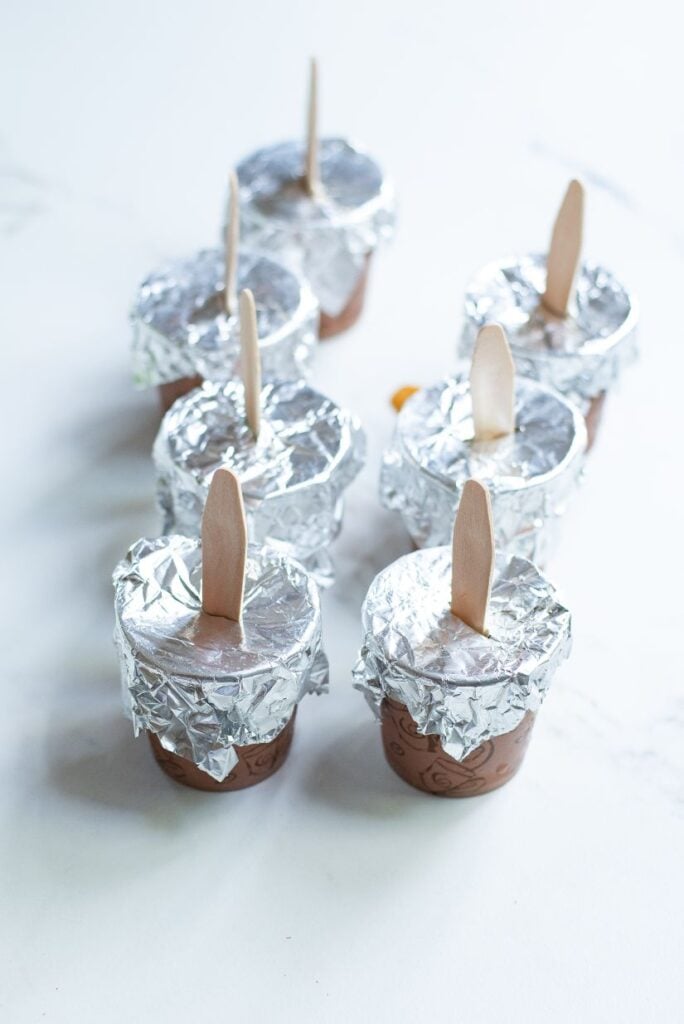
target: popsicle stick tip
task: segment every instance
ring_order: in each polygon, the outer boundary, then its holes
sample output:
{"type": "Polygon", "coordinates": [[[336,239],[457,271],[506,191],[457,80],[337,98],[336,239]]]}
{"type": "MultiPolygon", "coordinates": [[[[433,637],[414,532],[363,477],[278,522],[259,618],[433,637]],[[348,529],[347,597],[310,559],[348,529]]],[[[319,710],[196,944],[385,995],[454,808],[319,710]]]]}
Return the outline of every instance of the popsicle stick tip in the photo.
{"type": "Polygon", "coordinates": [[[502,325],[497,322],[491,322],[482,326],[478,332],[476,343],[481,339],[495,339],[496,344],[503,344],[508,350],[508,340],[505,330],[502,325]]]}
{"type": "Polygon", "coordinates": [[[309,68],[309,85],[307,115],[306,146],[305,160],[304,181],[305,190],[310,197],[319,196],[322,190],[319,171],[318,152],[318,63],[316,57],[311,57],[309,68]]]}
{"type": "Polygon", "coordinates": [[[486,621],[494,564],[494,541],[490,495],[487,487],[478,481],[470,479],[464,485],[454,526],[452,546],[451,612],[474,630],[488,636],[486,621]]]}
{"type": "Polygon", "coordinates": [[[547,260],[547,275],[546,286],[542,301],[543,308],[553,315],[562,318],[566,316],[574,291],[574,286],[582,249],[585,193],[583,184],[577,179],[573,178],[568,185],[554,224],[547,260]]]}
{"type": "Polygon", "coordinates": [[[247,423],[255,439],[259,437],[261,417],[261,370],[258,337],[256,307],[253,293],[248,289],[243,289],[240,294],[239,301],[240,321],[241,367],[245,398],[245,407],[247,423]]]}
{"type": "Polygon", "coordinates": [[[240,312],[249,315],[253,309],[255,313],[255,302],[253,293],[250,289],[246,288],[241,290],[239,299],[240,303],[240,312]]]}
{"type": "Polygon", "coordinates": [[[228,192],[229,196],[229,216],[231,216],[238,205],[239,191],[239,183],[236,171],[232,170],[229,173],[229,178],[228,180],[229,188],[228,192]]]}
{"type": "Polygon", "coordinates": [[[499,324],[493,323],[482,327],[478,333],[473,352],[470,374],[470,385],[475,441],[491,440],[513,433],[515,429],[515,366],[505,331],[499,324]]]}
{"type": "Polygon", "coordinates": [[[241,622],[247,546],[247,529],[240,483],[234,473],[226,468],[219,468],[213,475],[203,513],[201,528],[202,556],[202,609],[207,614],[221,617],[237,622],[241,622]]]}
{"type": "Polygon", "coordinates": [[[225,240],[224,303],[225,312],[229,316],[236,312],[237,304],[236,284],[237,278],[237,266],[239,242],[239,184],[236,172],[232,169],[229,175],[228,206],[227,212],[225,240]]]}
{"type": "Polygon", "coordinates": [[[572,178],[569,183],[565,194],[577,194],[583,199],[585,195],[585,187],[581,179],[577,178],[572,178]]]}

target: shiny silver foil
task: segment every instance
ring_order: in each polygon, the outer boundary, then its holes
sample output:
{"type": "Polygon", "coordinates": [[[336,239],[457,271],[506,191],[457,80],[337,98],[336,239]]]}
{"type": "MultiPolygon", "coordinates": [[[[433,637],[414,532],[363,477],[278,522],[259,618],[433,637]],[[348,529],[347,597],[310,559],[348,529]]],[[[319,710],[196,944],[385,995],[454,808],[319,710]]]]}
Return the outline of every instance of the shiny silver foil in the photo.
{"type": "Polygon", "coordinates": [[[336,316],[345,308],[365,267],[366,257],[384,240],[390,239],[394,231],[395,211],[394,189],[372,158],[342,138],[328,138],[319,140],[319,172],[323,187],[321,197],[307,196],[302,184],[305,159],[304,142],[286,142],[260,149],[237,166],[240,191],[241,233],[247,245],[273,253],[301,271],[309,281],[326,315],[336,316]]]}
{"type": "Polygon", "coordinates": [[[637,356],[636,329],[638,314],[635,299],[609,271],[595,263],[583,262],[578,273],[575,299],[567,317],[561,320],[543,312],[540,305],[546,282],[546,255],[535,254],[521,258],[503,260],[484,267],[468,285],[465,298],[465,323],[459,352],[467,357],[472,351],[477,332],[485,323],[498,322],[504,327],[519,372],[548,384],[577,403],[584,413],[591,400],[611,388],[623,370],[637,356]]]}
{"type": "MultiPolygon", "coordinates": [[[[218,249],[202,250],[190,259],[171,263],[154,272],[143,282],[131,311],[133,332],[132,353],[134,379],[137,386],[144,388],[197,375],[209,380],[227,380],[234,377],[239,367],[240,344],[239,317],[235,314],[227,316],[224,309],[224,252],[218,249]]],[[[311,290],[301,277],[275,260],[251,252],[240,251],[237,267],[237,290],[252,289],[255,299],[263,377],[270,379],[295,379],[308,377],[317,339],[319,311],[317,302],[311,290]]]]}
{"type": "Polygon", "coordinates": [[[405,704],[422,734],[438,734],[446,753],[461,761],[485,741],[513,730],[528,711],[535,712],[545,696],[557,667],[569,654],[571,643],[571,615],[557,600],[553,587],[529,561],[517,557],[497,561],[489,609],[489,638],[475,632],[450,613],[451,549],[444,547],[414,552],[399,559],[375,577],[366,597],[362,612],[364,639],[359,661],[354,669],[355,687],[363,692],[377,715],[384,696],[405,704]]]}
{"type": "Polygon", "coordinates": [[[414,542],[420,547],[450,544],[454,520],[464,483],[471,477],[487,484],[491,495],[497,549],[544,564],[557,540],[559,523],[581,475],[587,441],[586,427],[580,410],[557,393],[531,379],[517,378],[515,394],[516,431],[511,435],[488,441],[475,441],[469,380],[466,375],[449,378],[416,393],[404,404],[398,417],[394,437],[383,457],[380,480],[380,498],[384,507],[399,511],[414,542]]]}
{"type": "Polygon", "coordinates": [[[257,442],[247,426],[242,383],[232,382],[223,385],[207,383],[177,401],[163,418],[153,451],[158,478],[158,501],[164,517],[164,532],[174,532],[195,536],[199,534],[202,513],[213,474],[218,467],[228,467],[240,478],[251,542],[276,548],[300,560],[322,586],[333,582],[333,568],[327,549],[342,527],[343,493],[364,464],[365,436],[356,418],[303,382],[278,382],[266,384],[261,391],[262,425],[257,442]]]}
{"type": "Polygon", "coordinates": [[[234,747],[271,741],[282,731],[302,697],[309,692],[321,692],[327,687],[328,665],[321,647],[321,617],[317,586],[297,564],[274,554],[250,550],[247,562],[242,626],[201,612],[201,548],[198,540],[179,536],[138,540],[114,572],[115,600],[115,640],[120,657],[124,704],[137,735],[144,731],[155,733],[165,749],[191,761],[217,781],[223,781],[238,762],[234,747]]]}

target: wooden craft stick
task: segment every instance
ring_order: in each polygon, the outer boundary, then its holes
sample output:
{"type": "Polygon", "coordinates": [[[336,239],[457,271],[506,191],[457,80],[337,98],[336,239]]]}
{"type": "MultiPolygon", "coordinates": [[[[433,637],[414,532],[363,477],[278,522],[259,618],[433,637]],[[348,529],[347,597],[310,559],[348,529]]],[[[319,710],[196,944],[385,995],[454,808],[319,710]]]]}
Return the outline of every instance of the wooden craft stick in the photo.
{"type": "Polygon", "coordinates": [[[451,612],[474,630],[488,636],[486,620],[494,563],[494,542],[490,496],[487,487],[472,478],[465,483],[456,517],[453,534],[452,553],[451,612]]]}
{"type": "Polygon", "coordinates": [[[312,58],[310,64],[310,73],[307,120],[307,138],[304,181],[307,194],[312,197],[321,193],[321,184],[319,175],[318,154],[317,119],[318,93],[318,71],[316,58],[312,58]]]}
{"type": "Polygon", "coordinates": [[[239,623],[241,621],[247,544],[247,530],[240,484],[236,476],[228,468],[220,468],[213,475],[203,514],[201,528],[202,554],[202,609],[207,614],[226,618],[239,623]]]}
{"type": "Polygon", "coordinates": [[[236,173],[232,170],[229,177],[229,192],[227,224],[225,242],[224,308],[227,315],[237,313],[237,300],[236,283],[239,240],[239,187],[236,173]]]}
{"type": "Polygon", "coordinates": [[[499,324],[490,324],[482,327],[478,334],[474,348],[470,373],[470,386],[475,436],[475,440],[490,440],[513,433],[515,429],[514,395],[515,385],[515,367],[505,332],[499,324]]]}
{"type": "Polygon", "coordinates": [[[259,437],[260,425],[261,371],[257,328],[256,309],[253,294],[248,288],[241,292],[239,301],[240,311],[241,365],[245,396],[246,416],[248,424],[255,438],[259,437]]]}
{"type": "Polygon", "coordinates": [[[542,299],[542,306],[555,316],[563,317],[567,316],[568,306],[573,293],[575,279],[579,263],[582,245],[584,202],[584,187],[578,180],[572,179],[569,184],[554,225],[547,261],[547,274],[546,289],[542,299]]]}

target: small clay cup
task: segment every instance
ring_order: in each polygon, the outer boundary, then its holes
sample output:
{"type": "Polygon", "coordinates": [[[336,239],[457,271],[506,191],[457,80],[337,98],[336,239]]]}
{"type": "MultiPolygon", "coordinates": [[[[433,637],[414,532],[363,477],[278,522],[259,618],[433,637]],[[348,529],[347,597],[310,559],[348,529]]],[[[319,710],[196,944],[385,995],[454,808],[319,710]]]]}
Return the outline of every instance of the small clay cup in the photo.
{"type": "Polygon", "coordinates": [[[162,384],[158,386],[159,397],[162,413],[166,413],[176,400],[202,384],[203,380],[201,376],[197,375],[192,377],[185,377],[175,381],[162,384]]]}
{"type": "Polygon", "coordinates": [[[423,792],[442,797],[460,798],[484,794],[502,786],[516,774],[523,760],[536,716],[528,711],[518,726],[510,732],[488,740],[469,754],[463,761],[457,761],[445,752],[438,735],[424,735],[420,733],[406,706],[386,697],[381,704],[381,730],[385,756],[390,766],[404,781],[423,792]]]}
{"type": "Polygon", "coordinates": [[[603,391],[590,400],[589,407],[585,416],[588,437],[587,452],[591,450],[596,440],[598,433],[604,409],[607,392],[603,391]]]}
{"type": "Polygon", "coordinates": [[[335,316],[328,315],[322,310],[320,315],[319,338],[324,339],[332,337],[349,329],[358,321],[363,310],[371,257],[373,253],[368,253],[366,257],[365,265],[353,292],[347,304],[341,312],[335,316]]]}
{"type": "Polygon", "coordinates": [[[165,750],[155,734],[147,733],[157,763],[167,775],[180,784],[193,788],[209,792],[227,792],[243,789],[257,784],[272,776],[285,762],[292,743],[296,713],[296,708],[294,713],[282,731],[269,743],[257,743],[235,748],[239,761],[224,781],[218,782],[191,761],[165,750]]]}

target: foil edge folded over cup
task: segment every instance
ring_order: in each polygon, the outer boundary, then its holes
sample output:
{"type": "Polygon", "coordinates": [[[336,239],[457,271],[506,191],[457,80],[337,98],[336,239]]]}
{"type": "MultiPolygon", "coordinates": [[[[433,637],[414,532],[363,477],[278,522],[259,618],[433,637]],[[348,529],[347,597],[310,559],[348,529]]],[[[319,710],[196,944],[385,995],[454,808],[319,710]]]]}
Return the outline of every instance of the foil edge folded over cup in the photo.
{"type": "Polygon", "coordinates": [[[562,349],[566,322],[550,316],[534,318],[534,312],[540,308],[545,279],[546,256],[537,252],[523,256],[506,258],[491,262],[480,269],[469,282],[465,291],[463,328],[458,344],[458,354],[465,358],[471,357],[478,330],[488,322],[500,322],[507,332],[509,342],[519,373],[547,384],[574,401],[585,414],[591,401],[612,388],[625,370],[638,357],[637,334],[639,311],[637,298],[613,274],[600,264],[586,260],[582,262],[578,273],[577,294],[585,324],[579,326],[574,318],[578,311],[571,308],[567,323],[582,333],[584,351],[562,349]],[[545,337],[545,347],[531,348],[517,339],[516,334],[530,323],[536,324],[545,337]],[[614,328],[607,333],[600,325],[600,315],[612,311],[615,319],[614,328]]]}
{"type": "Polygon", "coordinates": [[[298,559],[322,587],[334,582],[334,567],[326,548],[338,535],[343,518],[343,494],[359,473],[365,461],[365,435],[357,418],[303,382],[267,383],[262,390],[262,432],[256,445],[251,437],[244,412],[244,394],[241,383],[207,384],[176,402],[163,419],[152,451],[157,474],[157,501],[164,519],[163,531],[198,536],[202,512],[214,470],[222,465],[232,469],[241,481],[250,540],[298,559]],[[201,452],[201,467],[197,461],[197,451],[201,452]]]}
{"type": "MultiPolygon", "coordinates": [[[[220,249],[206,249],[187,259],[172,261],[154,271],[142,283],[131,309],[133,377],[137,388],[147,388],[198,375],[207,380],[230,380],[239,370],[240,340],[238,314],[227,317],[220,307],[223,286],[224,254],[220,249]]],[[[268,379],[305,379],[309,376],[317,342],[319,313],[318,303],[308,283],[291,267],[284,266],[271,255],[245,249],[238,254],[238,290],[249,287],[255,294],[263,378],[268,379]]]]}
{"type": "Polygon", "coordinates": [[[240,643],[215,641],[199,647],[192,639],[194,629],[229,630],[239,626],[201,614],[198,575],[202,573],[200,541],[178,535],[137,541],[115,569],[115,642],[119,653],[124,706],[137,736],[145,730],[156,734],[164,749],[191,761],[218,782],[225,780],[238,761],[234,747],[271,741],[282,731],[305,694],[325,692],[328,684],[328,662],[322,647],[320,602],[316,585],[297,564],[277,556],[250,548],[245,593],[245,632],[240,643]],[[292,603],[303,617],[298,621],[292,618],[292,603]]]}
{"type": "Polygon", "coordinates": [[[250,245],[277,254],[283,261],[297,269],[310,282],[324,312],[330,316],[338,316],[348,303],[366,266],[366,258],[382,242],[392,239],[396,219],[394,187],[375,161],[361,148],[344,139],[324,138],[319,141],[319,164],[324,183],[328,166],[334,161],[338,183],[344,186],[345,204],[318,202],[319,216],[306,220],[298,215],[302,206],[295,200],[279,205],[277,217],[269,216],[259,208],[258,199],[267,182],[274,180],[288,183],[288,193],[293,194],[292,186],[297,180],[292,168],[304,165],[304,143],[296,141],[261,148],[239,163],[237,172],[240,185],[241,225],[243,236],[250,245]],[[378,184],[371,190],[368,180],[371,172],[378,184]],[[362,175],[365,161],[366,178],[362,175]]]}
{"type": "Polygon", "coordinates": [[[453,524],[463,484],[471,477],[484,481],[490,490],[497,550],[543,564],[552,552],[559,536],[561,519],[583,475],[587,437],[583,416],[573,404],[543,385],[519,377],[516,382],[516,412],[522,408],[529,425],[537,419],[547,425],[542,433],[527,428],[521,448],[519,476],[511,478],[511,444],[516,443],[516,437],[475,444],[453,437],[453,426],[446,418],[456,395],[466,406],[469,394],[466,374],[447,379],[412,396],[400,411],[391,443],[383,453],[379,484],[381,505],[399,513],[417,547],[433,547],[450,543],[453,524]],[[411,429],[411,419],[418,419],[427,435],[420,439],[431,451],[432,465],[421,464],[405,442],[406,431],[411,429]],[[545,407],[556,403],[565,414],[563,423],[545,407]],[[439,441],[450,433],[449,446],[439,441]],[[434,434],[427,434],[428,426],[434,424],[434,434]],[[435,396],[429,412],[423,409],[435,396]],[[570,424],[571,438],[566,436],[570,424]]]}
{"type": "Polygon", "coordinates": [[[362,692],[379,720],[381,702],[386,696],[406,706],[420,733],[438,735],[446,753],[460,762],[487,740],[514,730],[528,711],[536,713],[561,662],[569,656],[571,644],[571,619],[569,611],[558,602],[554,588],[530,562],[522,558],[498,559],[490,602],[490,638],[477,634],[448,611],[451,567],[451,548],[443,547],[414,552],[401,558],[378,574],[370,587],[362,609],[363,643],[353,674],[355,688],[362,692]]]}

